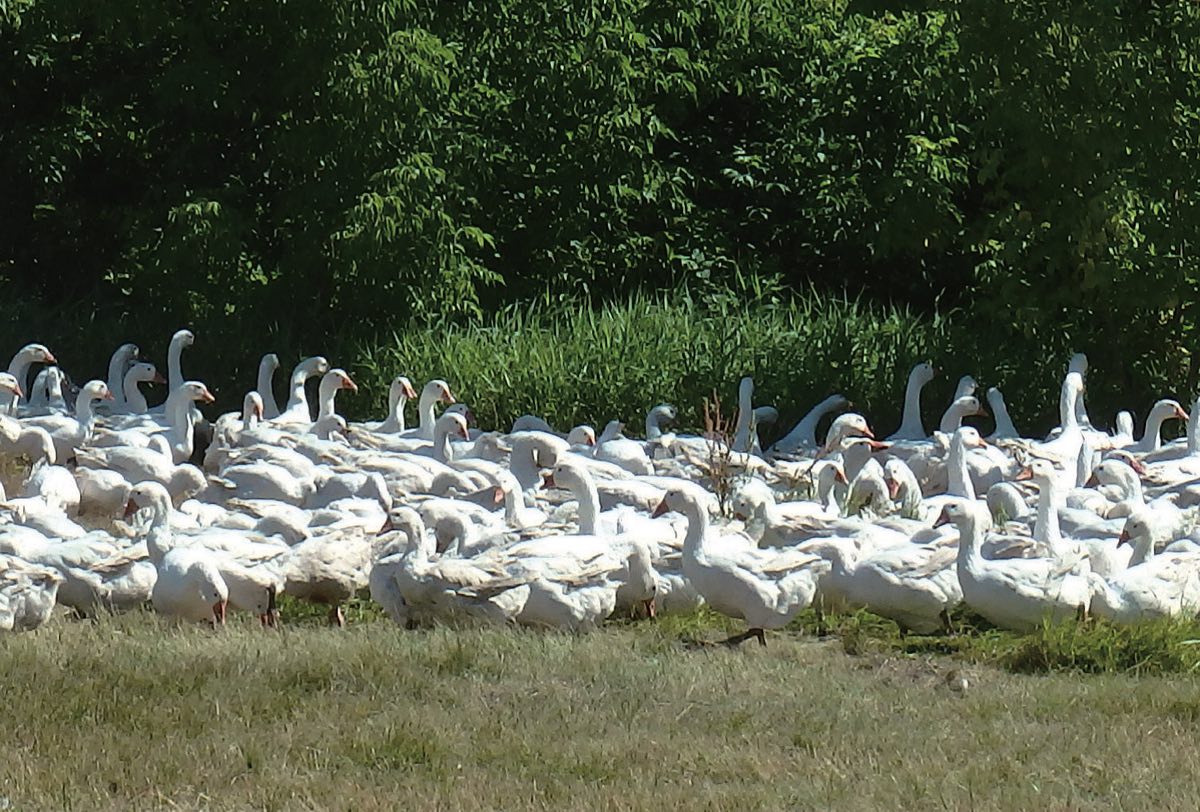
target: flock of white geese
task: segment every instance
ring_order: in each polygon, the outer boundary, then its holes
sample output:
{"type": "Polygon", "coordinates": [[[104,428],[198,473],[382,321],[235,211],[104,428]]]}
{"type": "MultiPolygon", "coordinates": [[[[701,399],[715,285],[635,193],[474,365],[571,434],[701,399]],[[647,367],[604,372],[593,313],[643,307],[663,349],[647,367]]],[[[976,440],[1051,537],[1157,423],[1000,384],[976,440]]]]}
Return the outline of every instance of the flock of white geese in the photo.
{"type": "Polygon", "coordinates": [[[962,603],[997,626],[1020,631],[1067,616],[1092,614],[1123,622],[1200,612],[1200,534],[1195,529],[1200,488],[1200,400],[1184,439],[1162,443],[1162,424],[1189,416],[1176,401],[1160,400],[1150,411],[1140,440],[1123,412],[1113,434],[1093,427],[1083,400],[1086,357],[1072,357],[1060,391],[1060,425],[1046,440],[1021,437],[997,388],[987,390],[988,415],[967,375],[931,435],[923,423],[920,392],[936,373],[926,362],[911,370],[899,430],[882,442],[840,394],[820,402],[783,438],[763,449],[758,430],[778,413],[755,403],[751,378],[740,383],[736,426],[724,437],[674,433],[675,407],[660,404],[646,415],[644,438],[626,437],[621,422],[560,432],[538,417],[523,416],[506,432],[480,432],[445,380],[432,380],[418,392],[403,375],[391,381],[387,415],[377,423],[349,423],[337,413],[336,396],[357,386],[320,356],[301,361],[291,373],[282,409],[272,386],[279,359],[266,354],[242,411],[206,421],[199,409],[215,399],[205,385],[182,375],[183,352],[195,339],[183,329],[170,342],[166,379],[128,343],[116,349],[106,376],[74,387],[42,344],[24,346],[0,378],[0,457],[31,462],[0,503],[0,630],[29,630],[50,621],[59,605],[84,616],[144,607],[181,620],[224,625],[227,611],[252,613],[268,628],[277,625],[280,594],[328,606],[330,622],[343,624],[343,603],[365,590],[395,622],[412,626],[464,617],[575,631],[591,629],[616,613],[639,615],[691,611],[702,605],[745,622],[746,630],[724,642],[759,641],[813,604],[825,613],[864,607],[918,634],[951,629],[950,611],[962,603]],[[165,382],[166,402],[151,408],[142,387],[165,382]],[[996,429],[985,437],[964,418],[989,415],[996,429]],[[319,379],[315,419],[306,395],[306,381],[319,379]],[[407,403],[417,400],[417,426],[406,424],[407,403]],[[210,442],[198,449],[197,426],[207,426],[210,442]]]}

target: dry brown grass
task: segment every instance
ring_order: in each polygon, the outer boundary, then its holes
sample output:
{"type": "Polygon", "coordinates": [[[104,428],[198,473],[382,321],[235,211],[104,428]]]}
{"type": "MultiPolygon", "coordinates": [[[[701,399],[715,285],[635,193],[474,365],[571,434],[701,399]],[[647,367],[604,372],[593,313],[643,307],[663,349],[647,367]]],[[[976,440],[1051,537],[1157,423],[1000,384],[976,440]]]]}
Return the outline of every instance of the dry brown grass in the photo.
{"type": "Polygon", "coordinates": [[[445,629],[408,633],[381,621],[339,631],[303,625],[274,634],[236,625],[221,633],[171,626],[152,616],[136,614],[94,623],[58,622],[30,635],[0,637],[5,709],[0,726],[0,793],[15,809],[312,808],[520,809],[945,808],[1198,808],[1195,725],[1200,716],[1200,691],[1194,679],[1063,675],[1028,677],[972,666],[964,694],[951,689],[953,661],[879,654],[849,658],[838,643],[778,634],[767,648],[685,650],[670,627],[616,626],[582,638],[502,629],[445,629]]]}

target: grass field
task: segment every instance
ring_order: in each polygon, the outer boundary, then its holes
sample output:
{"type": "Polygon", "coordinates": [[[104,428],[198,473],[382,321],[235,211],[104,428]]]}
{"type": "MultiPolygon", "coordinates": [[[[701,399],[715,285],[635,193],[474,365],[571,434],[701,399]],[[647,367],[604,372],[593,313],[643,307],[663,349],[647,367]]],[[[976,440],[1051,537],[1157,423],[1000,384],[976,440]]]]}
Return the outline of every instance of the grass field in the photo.
{"type": "Polygon", "coordinates": [[[0,637],[5,712],[0,716],[0,809],[651,809],[824,808],[849,809],[1197,809],[1200,805],[1195,729],[1200,717],[1200,687],[1193,676],[1058,672],[1028,677],[961,655],[906,653],[878,638],[817,637],[799,632],[774,634],[767,648],[690,647],[689,635],[720,636],[704,619],[610,626],[585,638],[507,629],[439,629],[411,632],[363,617],[342,632],[304,621],[275,634],[237,623],[222,632],[173,626],[152,615],[139,613],[92,623],[58,621],[32,634],[0,637]]]}

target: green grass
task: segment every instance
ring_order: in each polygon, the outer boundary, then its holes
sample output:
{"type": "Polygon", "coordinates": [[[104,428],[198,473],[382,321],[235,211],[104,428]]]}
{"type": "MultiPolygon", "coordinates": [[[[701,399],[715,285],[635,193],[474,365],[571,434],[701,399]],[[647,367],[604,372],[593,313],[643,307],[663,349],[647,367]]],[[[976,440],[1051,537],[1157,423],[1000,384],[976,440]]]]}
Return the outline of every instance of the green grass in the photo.
{"type": "MultiPolygon", "coordinates": [[[[1196,808],[1200,800],[1194,725],[1200,717],[1200,683],[1162,659],[1156,668],[1123,668],[1125,654],[1103,661],[1105,673],[1085,675],[1078,656],[1117,634],[1110,626],[1065,626],[1059,633],[1021,637],[972,631],[954,654],[929,653],[925,637],[900,640],[892,625],[862,614],[838,620],[842,635],[819,638],[798,629],[771,635],[768,648],[690,647],[686,638],[718,639],[730,624],[712,615],[613,625],[583,637],[511,629],[447,628],[409,632],[365,615],[344,631],[325,628],[316,615],[294,620],[276,634],[239,621],[222,632],[173,625],[145,612],[90,623],[57,621],[36,632],[1,638],[6,710],[0,717],[0,795],[15,809],[236,809],[353,808],[528,809],[931,808],[1196,808]],[[1076,651],[1075,662],[1053,661],[1038,677],[1011,672],[1011,654],[1026,647],[1076,651]],[[849,628],[859,636],[847,655],[849,628]]],[[[1152,624],[1128,640],[1159,639],[1190,650],[1167,624],[1152,624]]]]}

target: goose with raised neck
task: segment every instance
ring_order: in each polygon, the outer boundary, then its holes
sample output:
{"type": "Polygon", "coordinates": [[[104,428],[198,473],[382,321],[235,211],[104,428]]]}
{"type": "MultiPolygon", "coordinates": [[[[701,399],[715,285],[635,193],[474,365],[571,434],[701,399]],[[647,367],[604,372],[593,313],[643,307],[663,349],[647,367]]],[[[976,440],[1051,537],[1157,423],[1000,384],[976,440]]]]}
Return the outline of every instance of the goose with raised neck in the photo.
{"type": "Polygon", "coordinates": [[[193,345],[195,340],[194,334],[189,329],[181,329],[172,336],[168,349],[168,385],[171,392],[175,391],[184,384],[185,379],[182,372],[181,359],[183,350],[193,345]]]}
{"type": "Polygon", "coordinates": [[[329,370],[322,378],[319,387],[319,403],[318,420],[328,418],[336,414],[336,405],[335,401],[337,393],[343,389],[358,392],[358,387],[350,377],[343,369],[338,368],[329,370]]]}
{"type": "Polygon", "coordinates": [[[280,412],[275,396],[273,386],[274,375],[280,364],[277,354],[273,353],[265,353],[260,361],[257,376],[256,390],[262,403],[262,415],[264,419],[273,419],[279,416],[280,412]]]}
{"type": "Polygon", "coordinates": [[[426,383],[420,394],[418,409],[419,424],[417,431],[417,435],[420,439],[433,440],[436,421],[435,406],[440,402],[446,405],[455,404],[456,400],[452,394],[448,384],[444,380],[435,379],[426,383]]]}
{"type": "Polygon", "coordinates": [[[29,392],[29,370],[33,363],[53,364],[57,363],[55,356],[44,345],[33,343],[21,348],[14,356],[8,368],[8,373],[14,377],[18,384],[20,393],[4,390],[0,391],[0,412],[14,413],[17,405],[25,398],[24,393],[29,392]]]}
{"type": "Polygon", "coordinates": [[[663,435],[663,423],[675,421],[677,417],[677,409],[672,404],[659,404],[648,411],[645,421],[645,439],[651,441],[660,439],[663,435]]]}
{"type": "Polygon", "coordinates": [[[974,395],[966,395],[957,398],[952,402],[943,415],[938,429],[945,434],[951,434],[962,426],[962,422],[965,417],[978,415],[986,416],[986,411],[974,395]]]}
{"type": "Polygon", "coordinates": [[[186,381],[172,392],[164,405],[164,411],[169,421],[167,430],[152,437],[149,447],[159,450],[176,464],[181,464],[190,458],[194,450],[196,410],[194,403],[215,403],[215,398],[204,383],[197,381],[186,381]]]}
{"type": "Polygon", "coordinates": [[[313,356],[300,361],[292,371],[289,381],[289,396],[287,404],[276,420],[283,423],[311,423],[313,419],[308,402],[305,385],[309,378],[325,374],[329,369],[328,361],[322,356],[313,356]]]}
{"type": "Polygon", "coordinates": [[[392,381],[389,387],[388,404],[388,416],[375,430],[379,432],[395,434],[405,432],[405,407],[408,400],[416,400],[417,396],[410,380],[404,376],[397,376],[392,381]]]}
{"type": "MultiPolygon", "coordinates": [[[[113,409],[118,412],[125,411],[127,404],[125,393],[125,376],[132,362],[138,358],[140,353],[139,347],[133,343],[126,343],[119,346],[114,352],[110,359],[108,370],[107,384],[114,397],[113,409]]],[[[131,413],[144,413],[144,410],[131,413]]]]}
{"type": "Polygon", "coordinates": [[[753,405],[754,383],[752,377],[746,376],[740,380],[738,392],[738,410],[732,449],[738,452],[749,452],[751,445],[751,434],[753,426],[753,405]]]}
{"type": "Polygon", "coordinates": [[[1017,431],[1011,419],[1001,390],[996,387],[991,387],[987,390],[986,397],[987,401],[991,408],[995,423],[995,430],[988,438],[989,440],[1002,439],[1017,439],[1021,437],[1017,431]]]}
{"type": "MultiPolygon", "coordinates": [[[[1083,353],[1075,353],[1069,358],[1068,373],[1076,373],[1080,376],[1081,382],[1085,380],[1089,365],[1087,356],[1083,353]]],[[[1075,402],[1075,413],[1077,423],[1083,428],[1091,428],[1091,423],[1086,411],[1084,398],[1081,391],[1075,402]]]]}
{"type": "Polygon", "coordinates": [[[1161,446],[1161,429],[1164,422],[1171,419],[1180,419],[1187,422],[1190,418],[1177,401],[1169,399],[1161,399],[1155,403],[1147,416],[1143,437],[1131,450],[1140,453],[1147,453],[1159,450],[1161,446]]]}
{"type": "Polygon", "coordinates": [[[982,448],[987,445],[974,428],[965,426],[957,429],[951,438],[947,463],[948,469],[948,495],[975,500],[976,494],[967,461],[968,450],[974,448],[982,448]]]}
{"type": "Polygon", "coordinates": [[[957,384],[953,400],[975,395],[978,387],[978,385],[973,376],[968,374],[961,376],[957,384]]]}
{"type": "Polygon", "coordinates": [[[909,375],[906,388],[901,426],[888,440],[923,440],[927,438],[921,415],[921,391],[933,378],[937,372],[930,362],[922,362],[913,367],[909,375]]]}
{"type": "Polygon", "coordinates": [[[816,433],[819,423],[824,416],[832,412],[849,408],[850,402],[841,394],[833,394],[813,406],[789,433],[774,444],[773,450],[779,453],[792,453],[800,449],[809,450],[818,448],[816,433]]]}
{"type": "Polygon", "coordinates": [[[124,394],[122,411],[129,414],[145,414],[149,408],[145,397],[138,385],[142,383],[166,383],[166,379],[161,375],[153,364],[145,362],[138,362],[130,365],[124,376],[122,386],[124,394]]]}

